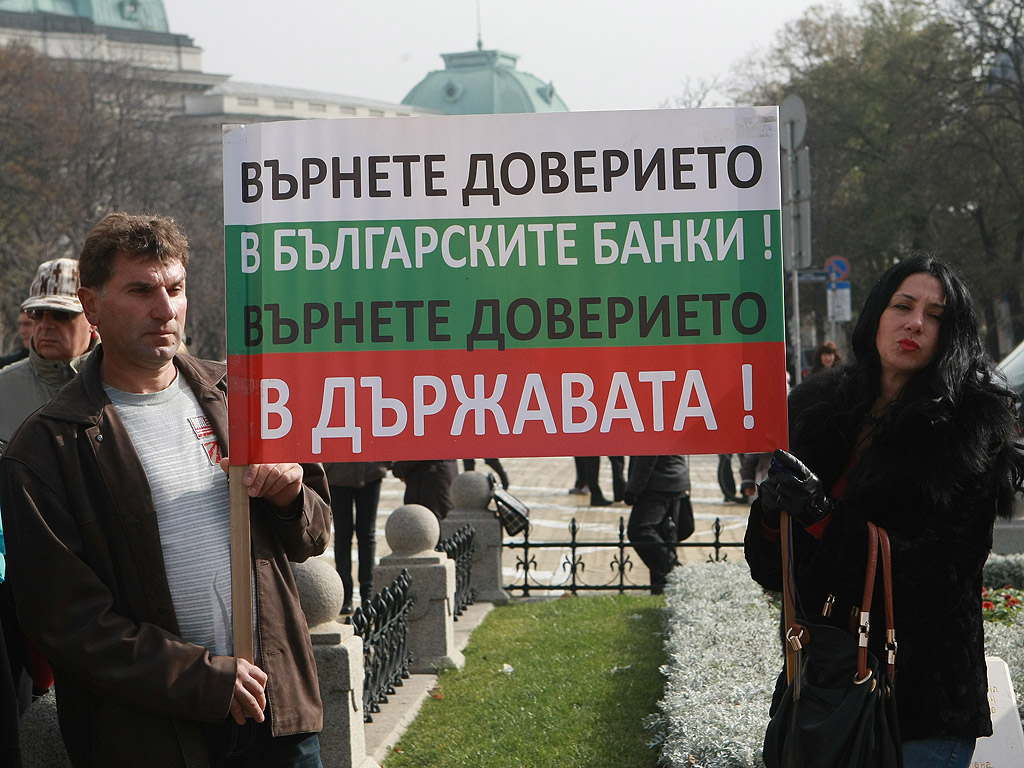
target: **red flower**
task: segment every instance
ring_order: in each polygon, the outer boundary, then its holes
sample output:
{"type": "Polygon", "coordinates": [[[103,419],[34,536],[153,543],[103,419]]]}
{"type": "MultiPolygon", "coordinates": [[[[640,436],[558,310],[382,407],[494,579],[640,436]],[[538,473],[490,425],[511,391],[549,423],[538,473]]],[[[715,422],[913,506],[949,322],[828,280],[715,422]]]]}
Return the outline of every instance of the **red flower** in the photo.
{"type": "Polygon", "coordinates": [[[984,601],[982,604],[983,609],[986,610],[994,610],[995,606],[991,601],[984,601]]]}

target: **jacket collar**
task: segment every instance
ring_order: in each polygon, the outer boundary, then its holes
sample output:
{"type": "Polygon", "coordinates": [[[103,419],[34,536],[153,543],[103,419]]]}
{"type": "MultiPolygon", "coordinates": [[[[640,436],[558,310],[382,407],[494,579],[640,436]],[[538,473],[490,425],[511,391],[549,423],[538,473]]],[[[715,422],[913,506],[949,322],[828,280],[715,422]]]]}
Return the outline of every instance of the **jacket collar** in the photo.
{"type": "MultiPolygon", "coordinates": [[[[77,376],[45,405],[41,411],[42,416],[59,420],[90,424],[99,424],[102,410],[111,402],[103,388],[100,371],[104,348],[100,343],[85,360],[77,376]]],[[[199,400],[222,397],[226,390],[226,371],[222,365],[179,354],[173,360],[179,374],[183,376],[199,400]]]]}
{"type": "Polygon", "coordinates": [[[43,359],[35,350],[34,344],[30,343],[29,348],[29,363],[38,378],[42,383],[56,391],[72,380],[80,370],[92,351],[94,344],[82,354],[68,361],[43,359]]]}

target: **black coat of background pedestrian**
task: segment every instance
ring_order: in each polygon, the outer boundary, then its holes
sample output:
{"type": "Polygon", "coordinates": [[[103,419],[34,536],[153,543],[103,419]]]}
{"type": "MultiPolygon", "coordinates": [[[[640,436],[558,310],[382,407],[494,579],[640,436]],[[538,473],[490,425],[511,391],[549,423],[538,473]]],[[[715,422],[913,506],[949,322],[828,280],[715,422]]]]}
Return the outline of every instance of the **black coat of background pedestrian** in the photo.
{"type": "Polygon", "coordinates": [[[392,473],[406,484],[403,499],[403,504],[419,504],[431,510],[442,521],[454,508],[450,493],[450,485],[458,473],[458,463],[454,460],[425,460],[421,461],[399,461],[394,463],[392,473]]]}

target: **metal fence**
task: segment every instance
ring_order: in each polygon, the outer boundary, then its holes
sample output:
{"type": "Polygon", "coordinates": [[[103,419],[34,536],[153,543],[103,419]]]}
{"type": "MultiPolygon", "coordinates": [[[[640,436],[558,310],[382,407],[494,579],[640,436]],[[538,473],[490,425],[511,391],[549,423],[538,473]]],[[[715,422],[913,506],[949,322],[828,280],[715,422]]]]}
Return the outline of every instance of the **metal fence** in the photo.
{"type": "MultiPolygon", "coordinates": [[[[372,598],[368,605],[357,608],[350,619],[353,629],[364,641],[363,709],[365,722],[372,722],[372,715],[381,711],[380,707],[410,675],[412,656],[408,649],[409,614],[413,603],[411,594],[412,579],[408,570],[404,568],[393,583],[372,598]]],[[[454,615],[455,621],[476,598],[472,583],[472,565],[475,531],[468,523],[434,548],[454,561],[456,577],[454,615]]]]}
{"type": "MultiPolygon", "coordinates": [[[[579,539],[580,526],[574,517],[569,524],[570,541],[530,541],[529,528],[524,532],[523,541],[505,541],[502,549],[523,550],[516,558],[517,581],[504,587],[508,592],[519,592],[526,598],[533,592],[566,591],[574,595],[587,591],[613,591],[621,594],[630,591],[645,591],[650,589],[650,584],[636,584],[628,576],[633,566],[632,555],[634,551],[626,536],[625,517],[619,517],[617,540],[583,541],[579,539]],[[539,549],[560,549],[569,550],[560,563],[565,576],[561,582],[545,584],[536,578],[538,567],[534,551],[539,549]],[[610,576],[604,583],[587,583],[584,579],[586,568],[582,551],[596,549],[614,550],[609,565],[610,576]]],[[[727,560],[727,554],[722,554],[722,549],[743,547],[742,542],[725,542],[721,540],[722,527],[720,518],[716,518],[712,527],[714,539],[709,543],[684,541],[676,544],[676,548],[711,548],[715,553],[707,555],[709,561],[727,560]]]]}
{"type": "Polygon", "coordinates": [[[368,605],[357,608],[350,619],[355,633],[362,637],[364,645],[364,669],[363,700],[364,722],[372,722],[372,714],[380,712],[380,704],[388,702],[388,696],[396,693],[396,687],[401,686],[404,679],[408,679],[412,657],[408,650],[408,618],[413,601],[410,596],[411,578],[407,569],[403,569],[391,585],[375,595],[368,605]]]}
{"type": "Polygon", "coordinates": [[[476,594],[472,584],[472,566],[473,556],[476,550],[474,545],[475,531],[471,524],[466,524],[452,535],[438,544],[435,549],[446,554],[448,558],[455,561],[456,584],[455,589],[455,604],[453,608],[453,614],[456,621],[469,605],[473,604],[476,594]]]}

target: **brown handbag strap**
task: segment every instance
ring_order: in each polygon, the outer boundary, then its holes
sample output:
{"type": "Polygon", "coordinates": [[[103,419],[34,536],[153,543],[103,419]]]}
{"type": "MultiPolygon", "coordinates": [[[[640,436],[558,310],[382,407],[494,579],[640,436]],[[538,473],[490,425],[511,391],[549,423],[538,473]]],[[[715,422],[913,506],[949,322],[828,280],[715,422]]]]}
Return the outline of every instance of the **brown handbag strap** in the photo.
{"type": "Polygon", "coordinates": [[[868,521],[868,549],[865,573],[864,593],[858,627],[858,673],[857,680],[864,681],[867,676],[867,650],[870,625],[870,611],[876,576],[877,562],[881,561],[886,632],[887,670],[890,681],[894,679],[897,647],[894,617],[891,555],[891,547],[888,535],[885,529],[868,521]]]}
{"type": "Polygon", "coordinates": [[[881,527],[877,528],[882,564],[885,607],[887,666],[889,679],[894,681],[895,673],[895,662],[897,647],[894,618],[891,552],[889,537],[885,529],[881,527]]]}
{"type": "Polygon", "coordinates": [[[857,626],[858,649],[857,680],[862,681],[866,680],[868,675],[867,666],[868,639],[870,631],[870,613],[875,582],[879,547],[879,539],[877,526],[868,520],[867,525],[867,553],[865,571],[864,589],[857,626]]]}
{"type": "MultiPolygon", "coordinates": [[[[865,567],[864,587],[857,631],[858,635],[858,667],[856,680],[865,681],[868,674],[867,665],[868,641],[870,629],[870,613],[876,579],[878,562],[882,565],[883,593],[886,629],[887,669],[890,681],[894,679],[895,671],[896,642],[893,603],[891,548],[889,538],[885,529],[867,521],[867,553],[865,567]]],[[[787,683],[791,683],[796,672],[796,658],[802,642],[808,641],[805,628],[795,618],[794,576],[791,559],[792,536],[791,520],[784,510],[780,515],[780,528],[783,586],[783,613],[784,625],[787,629],[786,658],[787,683]]]]}

